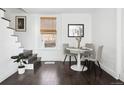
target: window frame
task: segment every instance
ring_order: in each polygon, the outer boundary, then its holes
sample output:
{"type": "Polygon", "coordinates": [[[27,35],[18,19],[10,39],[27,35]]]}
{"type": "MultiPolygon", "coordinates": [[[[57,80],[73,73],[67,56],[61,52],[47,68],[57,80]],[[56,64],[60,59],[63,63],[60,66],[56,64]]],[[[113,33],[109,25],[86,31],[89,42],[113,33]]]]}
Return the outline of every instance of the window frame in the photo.
{"type": "MultiPolygon", "coordinates": [[[[43,44],[41,49],[49,49],[52,50],[50,49],[54,50],[52,49],[57,49],[58,44],[57,41],[58,41],[57,38],[57,17],[55,16],[40,16],[40,33],[42,38],[42,44],[43,44]],[[51,32],[51,34],[54,34],[55,32],[56,36],[55,43],[55,47],[45,47],[44,39],[43,38],[43,34],[47,34],[47,32],[45,32],[45,33],[41,31],[41,30],[45,30],[41,28],[41,17],[44,18],[42,17],[47,18],[51,18],[55,19],[55,26],[56,24],[55,29],[51,29],[56,31],[51,32]]],[[[44,29],[47,30],[51,30],[49,29],[44,29]]],[[[49,35],[49,32],[48,33],[49,35]]]]}

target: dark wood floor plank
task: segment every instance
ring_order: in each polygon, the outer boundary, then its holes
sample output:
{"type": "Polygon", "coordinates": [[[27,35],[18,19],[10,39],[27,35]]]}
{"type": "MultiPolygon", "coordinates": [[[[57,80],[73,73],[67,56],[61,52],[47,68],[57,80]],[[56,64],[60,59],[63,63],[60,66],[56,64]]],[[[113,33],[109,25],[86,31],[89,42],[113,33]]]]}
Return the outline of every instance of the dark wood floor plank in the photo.
{"type": "Polygon", "coordinates": [[[71,70],[68,63],[64,64],[61,62],[56,62],[56,64],[42,64],[42,66],[34,70],[35,71],[30,70],[26,71],[27,72],[22,75],[19,75],[16,73],[1,83],[0,85],[120,85],[124,84],[124,83],[120,81],[115,79],[111,76],[105,72],[103,70],[103,73],[101,77],[100,78],[98,74],[100,70],[97,66],[96,71],[97,75],[95,80],[94,72],[92,71],[90,72],[90,76],[88,72],[89,71],[83,72],[78,72],[71,70]]]}

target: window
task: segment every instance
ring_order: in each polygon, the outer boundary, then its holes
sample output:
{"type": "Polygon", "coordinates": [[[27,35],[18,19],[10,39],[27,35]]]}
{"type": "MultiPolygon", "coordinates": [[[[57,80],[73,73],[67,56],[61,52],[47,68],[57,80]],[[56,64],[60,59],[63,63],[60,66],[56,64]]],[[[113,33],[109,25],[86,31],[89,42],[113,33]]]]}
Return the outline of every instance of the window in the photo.
{"type": "Polygon", "coordinates": [[[51,47],[56,47],[56,17],[41,17],[40,20],[41,18],[41,23],[40,32],[41,32],[44,44],[44,47],[48,48],[47,47],[51,48],[49,47],[53,48],[51,47]]]}

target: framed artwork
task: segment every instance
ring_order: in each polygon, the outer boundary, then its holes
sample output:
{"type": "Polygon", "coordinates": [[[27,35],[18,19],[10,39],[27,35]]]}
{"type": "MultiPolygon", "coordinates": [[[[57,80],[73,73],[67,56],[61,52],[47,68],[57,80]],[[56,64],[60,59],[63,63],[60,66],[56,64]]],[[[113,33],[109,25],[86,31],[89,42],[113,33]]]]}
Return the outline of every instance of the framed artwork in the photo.
{"type": "Polygon", "coordinates": [[[68,37],[84,37],[84,24],[68,24],[68,37]]]}
{"type": "Polygon", "coordinates": [[[25,32],[26,30],[26,16],[16,16],[15,19],[15,28],[17,32],[25,32]]]}

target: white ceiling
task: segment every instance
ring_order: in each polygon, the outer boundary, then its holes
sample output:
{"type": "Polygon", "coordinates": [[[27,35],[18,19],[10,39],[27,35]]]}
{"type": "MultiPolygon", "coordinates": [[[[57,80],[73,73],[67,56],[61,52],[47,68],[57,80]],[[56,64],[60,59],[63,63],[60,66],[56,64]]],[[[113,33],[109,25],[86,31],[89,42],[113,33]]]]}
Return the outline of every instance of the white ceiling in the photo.
{"type": "Polygon", "coordinates": [[[6,8],[4,9],[8,11],[6,12],[15,13],[23,13],[36,14],[54,14],[67,13],[92,13],[97,9],[93,8],[6,8]]]}
{"type": "Polygon", "coordinates": [[[32,13],[35,14],[33,13],[38,14],[43,14],[41,13],[48,14],[54,14],[67,13],[91,13],[96,10],[92,8],[22,8],[28,13],[32,13]]]}
{"type": "Polygon", "coordinates": [[[5,9],[7,13],[27,13],[22,9],[24,8],[3,8],[5,9]]]}

